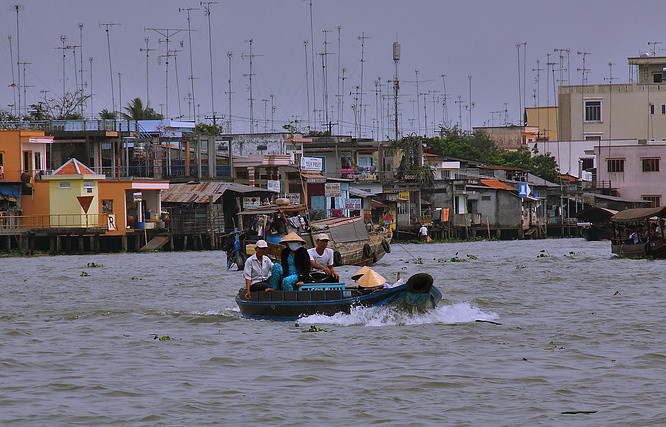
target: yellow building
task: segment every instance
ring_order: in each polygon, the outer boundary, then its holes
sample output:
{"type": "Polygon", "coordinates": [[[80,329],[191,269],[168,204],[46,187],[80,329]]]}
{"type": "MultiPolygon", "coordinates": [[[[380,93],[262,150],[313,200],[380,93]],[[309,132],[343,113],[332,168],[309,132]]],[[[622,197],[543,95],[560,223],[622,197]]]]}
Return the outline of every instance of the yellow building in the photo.
{"type": "Polygon", "coordinates": [[[527,118],[527,127],[536,127],[538,131],[537,141],[558,141],[559,134],[558,131],[558,106],[550,106],[548,107],[529,107],[525,109],[527,118]]]}

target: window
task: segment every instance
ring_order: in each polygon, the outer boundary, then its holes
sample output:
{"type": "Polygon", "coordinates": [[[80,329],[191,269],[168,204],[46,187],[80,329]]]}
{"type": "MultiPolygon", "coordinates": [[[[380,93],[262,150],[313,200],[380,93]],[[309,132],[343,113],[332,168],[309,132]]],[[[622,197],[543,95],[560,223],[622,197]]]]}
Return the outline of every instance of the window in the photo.
{"type": "Polygon", "coordinates": [[[594,168],[594,159],[592,158],[583,158],[581,159],[582,163],[582,170],[586,171],[594,168]]]}
{"type": "Polygon", "coordinates": [[[486,201],[487,201],[491,200],[491,196],[489,195],[482,195],[482,196],[481,200],[486,201]]]}
{"type": "Polygon", "coordinates": [[[112,213],[113,211],[113,200],[102,200],[102,213],[112,213]]]}
{"type": "Polygon", "coordinates": [[[654,104],[650,104],[650,114],[654,114],[655,109],[654,106],[655,108],[654,104]]]}
{"type": "Polygon", "coordinates": [[[661,106],[661,110],[662,114],[666,114],[666,104],[662,104],[661,106]]]}
{"type": "Polygon", "coordinates": [[[585,140],[588,141],[595,141],[600,142],[601,140],[601,135],[585,135],[585,140]]]}
{"type": "Polygon", "coordinates": [[[662,79],[662,73],[654,73],[653,76],[653,83],[661,83],[662,79]]]}
{"type": "Polygon", "coordinates": [[[601,121],[601,101],[585,101],[585,122],[597,121],[601,121]]]}
{"type": "Polygon", "coordinates": [[[59,184],[59,188],[63,189],[67,189],[71,188],[71,186],[70,182],[60,182],[59,184]]]}
{"type": "Polygon", "coordinates": [[[659,172],[659,158],[643,158],[641,159],[642,167],[642,171],[645,172],[659,172]]]}
{"type": "Polygon", "coordinates": [[[651,207],[660,207],[660,200],[661,196],[657,195],[643,195],[641,197],[643,200],[647,200],[651,202],[651,207]]]}
{"type": "Polygon", "coordinates": [[[607,172],[611,173],[614,172],[624,172],[624,159],[607,159],[607,172]]]}

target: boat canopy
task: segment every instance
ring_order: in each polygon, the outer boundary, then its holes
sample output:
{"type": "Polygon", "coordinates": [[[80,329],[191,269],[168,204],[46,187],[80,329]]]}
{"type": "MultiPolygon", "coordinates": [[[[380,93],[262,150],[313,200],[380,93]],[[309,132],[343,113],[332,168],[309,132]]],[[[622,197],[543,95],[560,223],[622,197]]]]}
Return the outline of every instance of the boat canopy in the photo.
{"type": "Polygon", "coordinates": [[[666,206],[661,206],[663,207],[645,208],[629,209],[621,211],[616,214],[611,218],[611,222],[616,223],[626,223],[635,222],[648,219],[652,217],[662,217],[666,216],[666,206]]]}
{"type": "Polygon", "coordinates": [[[579,221],[602,222],[607,222],[609,218],[618,213],[618,211],[597,206],[591,206],[574,215],[579,221]]]}
{"type": "Polygon", "coordinates": [[[306,210],[306,207],[303,205],[288,205],[282,206],[272,205],[268,206],[250,209],[245,210],[237,213],[237,215],[255,215],[266,214],[283,213],[287,213],[298,212],[306,210]]]}

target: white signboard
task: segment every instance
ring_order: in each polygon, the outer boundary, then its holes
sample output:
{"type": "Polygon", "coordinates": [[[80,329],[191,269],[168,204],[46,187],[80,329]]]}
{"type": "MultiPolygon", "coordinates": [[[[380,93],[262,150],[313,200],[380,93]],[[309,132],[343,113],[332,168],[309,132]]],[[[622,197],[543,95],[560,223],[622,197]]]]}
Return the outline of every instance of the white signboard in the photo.
{"type": "Polygon", "coordinates": [[[280,192],[281,187],[280,186],[280,180],[267,180],[267,189],[275,191],[280,192]]]}
{"type": "Polygon", "coordinates": [[[341,194],[340,183],[326,183],[325,186],[325,197],[341,197],[341,194]]]}
{"type": "Polygon", "coordinates": [[[346,200],[345,208],[347,209],[354,210],[361,210],[362,203],[362,199],[360,198],[351,198],[346,200]]]}
{"type": "Polygon", "coordinates": [[[117,231],[116,219],[116,215],[114,214],[109,214],[107,217],[107,229],[110,231],[117,231]]]}
{"type": "Polygon", "coordinates": [[[285,196],[288,200],[289,199],[291,204],[300,204],[301,202],[301,197],[300,193],[286,193],[285,196]]]}
{"type": "Polygon", "coordinates": [[[303,170],[322,171],[323,167],[323,162],[321,158],[309,157],[301,157],[301,169],[303,170]]]}
{"type": "Polygon", "coordinates": [[[243,197],[243,208],[246,209],[252,208],[256,208],[261,206],[261,201],[260,197],[243,197]]]}

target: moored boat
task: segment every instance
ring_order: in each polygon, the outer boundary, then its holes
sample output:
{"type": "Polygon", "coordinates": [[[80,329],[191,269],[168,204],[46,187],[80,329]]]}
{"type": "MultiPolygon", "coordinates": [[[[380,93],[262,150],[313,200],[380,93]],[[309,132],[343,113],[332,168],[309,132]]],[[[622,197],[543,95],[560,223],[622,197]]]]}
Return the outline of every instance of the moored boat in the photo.
{"type": "Polygon", "coordinates": [[[646,257],[666,259],[666,240],[664,234],[664,217],[666,217],[666,207],[658,207],[654,208],[647,208],[629,209],[619,212],[612,217],[610,221],[613,226],[614,236],[611,242],[612,253],[628,257],[646,257]]]}
{"type": "Polygon", "coordinates": [[[350,313],[353,307],[368,307],[389,306],[410,312],[423,312],[427,310],[436,308],[442,296],[441,292],[433,285],[433,277],[425,273],[414,274],[405,284],[390,288],[377,287],[368,289],[359,287],[347,288],[344,283],[331,283],[309,284],[302,285],[298,291],[275,291],[267,292],[263,291],[251,292],[251,300],[244,299],[246,288],[241,288],[235,298],[242,317],[254,319],[294,321],[300,317],[314,314],[331,315],[338,313],[350,313]]]}

